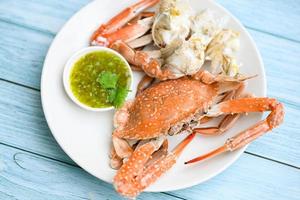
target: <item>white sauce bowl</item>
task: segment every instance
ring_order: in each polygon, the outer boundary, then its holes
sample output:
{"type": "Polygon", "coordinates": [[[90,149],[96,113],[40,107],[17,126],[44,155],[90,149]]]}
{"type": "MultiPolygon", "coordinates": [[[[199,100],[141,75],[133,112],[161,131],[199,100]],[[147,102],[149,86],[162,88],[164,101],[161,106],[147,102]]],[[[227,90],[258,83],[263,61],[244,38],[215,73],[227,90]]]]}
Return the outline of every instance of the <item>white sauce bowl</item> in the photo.
{"type": "Polygon", "coordinates": [[[70,79],[70,75],[75,64],[81,58],[87,54],[94,52],[100,51],[102,52],[104,51],[112,53],[116,56],[123,60],[127,67],[130,75],[131,80],[130,85],[130,90],[132,90],[133,76],[130,66],[124,57],[117,52],[109,48],[97,46],[90,46],[92,47],[87,47],[78,51],[72,56],[69,58],[65,66],[63,74],[63,82],[65,90],[68,95],[73,102],[82,108],[86,110],[93,111],[106,111],[114,109],[114,106],[102,108],[94,108],[87,105],[81,102],[76,98],[71,89],[70,79]]]}

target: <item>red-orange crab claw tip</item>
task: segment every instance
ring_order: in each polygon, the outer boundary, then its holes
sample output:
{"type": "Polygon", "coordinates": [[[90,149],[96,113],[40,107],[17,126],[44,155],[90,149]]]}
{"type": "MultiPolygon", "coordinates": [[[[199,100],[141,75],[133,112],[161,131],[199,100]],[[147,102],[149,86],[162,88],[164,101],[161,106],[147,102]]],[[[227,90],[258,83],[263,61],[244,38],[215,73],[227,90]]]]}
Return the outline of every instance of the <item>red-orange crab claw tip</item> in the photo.
{"type": "MultiPolygon", "coordinates": [[[[127,23],[138,15],[144,10],[153,6],[159,2],[159,0],[141,0],[136,3],[126,8],[112,18],[106,23],[102,24],[92,35],[90,39],[90,44],[92,45],[107,46],[112,42],[113,42],[116,37],[118,38],[122,36],[126,38],[124,39],[128,39],[127,37],[135,33],[141,29],[133,29],[133,28],[138,27],[142,28],[145,26],[139,26],[139,23],[136,23],[136,26],[126,26],[127,23]],[[128,31],[134,31],[132,30],[137,30],[129,35],[128,31]],[[106,39],[108,40],[104,42],[101,40],[104,40],[106,39]],[[133,27],[132,28],[128,28],[129,27],[133,27]]],[[[151,14],[146,14],[146,16],[151,16],[151,14]]]]}
{"type": "Polygon", "coordinates": [[[185,164],[189,164],[201,161],[206,159],[217,155],[227,151],[228,149],[226,145],[225,145],[223,146],[222,146],[204,155],[202,155],[200,156],[185,162],[183,163],[185,164]]]}
{"type": "Polygon", "coordinates": [[[175,148],[173,153],[177,156],[179,156],[181,153],[185,148],[194,138],[196,134],[197,133],[192,133],[186,137],[180,144],[177,144],[179,145],[175,148]]]}

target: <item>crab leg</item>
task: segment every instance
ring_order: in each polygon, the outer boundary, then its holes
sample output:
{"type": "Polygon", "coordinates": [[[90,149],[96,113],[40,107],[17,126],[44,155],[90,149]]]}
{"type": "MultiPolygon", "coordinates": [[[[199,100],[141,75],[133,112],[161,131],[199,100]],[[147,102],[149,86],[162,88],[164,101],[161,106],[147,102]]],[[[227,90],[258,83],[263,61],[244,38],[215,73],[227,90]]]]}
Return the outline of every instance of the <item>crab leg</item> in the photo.
{"type": "Polygon", "coordinates": [[[132,105],[132,101],[127,101],[121,108],[117,110],[114,116],[114,127],[116,127],[112,135],[112,145],[111,154],[110,156],[112,160],[110,161],[113,163],[118,163],[119,158],[120,159],[127,158],[132,155],[133,150],[129,143],[124,139],[118,137],[118,133],[120,133],[123,129],[128,119],[129,115],[129,110],[132,105]]]}
{"type": "Polygon", "coordinates": [[[241,98],[243,99],[232,100],[221,103],[212,108],[209,112],[210,116],[214,116],[223,114],[253,112],[271,111],[271,112],[266,119],[259,122],[253,126],[246,130],[241,132],[237,135],[233,137],[228,139],[224,145],[206,154],[186,162],[184,163],[187,164],[192,163],[206,159],[228,151],[233,151],[242,147],[251,142],[260,136],[278,126],[283,120],[284,114],[283,105],[274,99],[270,98],[241,98]]]}
{"type": "Polygon", "coordinates": [[[102,24],[93,34],[91,38],[91,44],[97,44],[99,39],[101,39],[102,34],[108,34],[114,32],[119,29],[123,26],[127,24],[130,20],[136,17],[140,13],[144,10],[148,8],[153,6],[159,2],[159,0],[141,0],[135,4],[125,9],[111,19],[105,24],[102,24]],[[99,35],[101,37],[98,39],[99,35]]]}
{"type": "Polygon", "coordinates": [[[193,78],[197,80],[201,80],[203,83],[207,84],[211,84],[215,82],[225,82],[223,81],[230,82],[245,81],[245,80],[253,78],[257,76],[258,75],[249,76],[245,76],[239,75],[241,76],[232,77],[220,74],[215,75],[205,70],[201,70],[196,73],[197,74],[192,75],[193,78]]]}
{"type": "Polygon", "coordinates": [[[203,124],[208,122],[212,120],[214,118],[204,116],[204,117],[200,119],[200,124],[203,124]]]}
{"type": "Polygon", "coordinates": [[[129,46],[133,49],[134,49],[138,48],[143,47],[151,43],[153,39],[152,40],[152,35],[150,34],[146,34],[148,35],[145,35],[141,37],[136,39],[129,42],[128,43],[129,46]]]}
{"type": "Polygon", "coordinates": [[[151,165],[155,162],[162,157],[167,155],[168,153],[168,145],[169,147],[168,141],[166,138],[163,143],[160,148],[160,150],[159,148],[156,152],[155,151],[147,162],[145,166],[146,167],[151,165]]]}
{"type": "MultiPolygon", "coordinates": [[[[218,126],[214,127],[210,127],[198,128],[194,129],[194,132],[204,135],[219,135],[225,132],[231,128],[232,128],[241,115],[242,114],[228,114],[222,119],[218,126]]],[[[240,98],[245,88],[245,83],[243,82],[241,82],[239,87],[235,90],[232,91],[228,93],[222,101],[227,101],[232,99],[236,99],[240,98]]],[[[253,95],[246,94],[242,96],[245,97],[250,97],[253,95]]]]}
{"type": "Polygon", "coordinates": [[[110,164],[111,168],[115,169],[119,169],[122,165],[123,163],[123,159],[118,156],[113,145],[112,144],[109,157],[110,159],[110,164]]]}
{"type": "Polygon", "coordinates": [[[130,157],[133,151],[130,145],[127,141],[123,139],[118,137],[116,132],[116,135],[114,131],[114,133],[112,137],[113,145],[116,153],[119,157],[123,159],[123,158],[127,158],[130,157]]]}
{"type": "Polygon", "coordinates": [[[151,77],[147,76],[149,75],[144,75],[144,76],[140,82],[139,83],[137,87],[137,91],[136,96],[138,95],[144,90],[150,86],[151,86],[151,85],[154,81],[155,79],[151,77]]]}
{"type": "Polygon", "coordinates": [[[131,70],[136,71],[141,71],[139,72],[143,71],[139,66],[131,65],[130,64],[131,70]]]}
{"type": "Polygon", "coordinates": [[[161,67],[161,63],[158,59],[151,57],[148,53],[141,51],[136,51],[128,46],[125,42],[124,42],[120,40],[112,44],[111,48],[117,51],[125,57],[128,62],[132,64],[137,66],[141,66],[141,67],[148,76],[156,78],[160,80],[173,79],[177,77],[168,69],[167,68],[163,69],[161,67]]]}
{"type": "Polygon", "coordinates": [[[149,31],[153,22],[153,17],[149,17],[141,20],[133,24],[129,24],[120,29],[116,30],[115,32],[109,33],[105,33],[97,36],[97,38],[90,43],[93,45],[106,46],[110,46],[114,41],[121,40],[125,42],[129,42],[143,35],[148,31],[149,31]]]}
{"type": "Polygon", "coordinates": [[[137,22],[143,18],[151,17],[155,15],[155,12],[149,12],[145,11],[143,12],[142,12],[127,23],[128,24],[133,24],[137,22]]]}
{"type": "Polygon", "coordinates": [[[191,142],[195,135],[196,134],[191,134],[184,139],[170,154],[164,155],[155,161],[151,164],[145,167],[153,152],[157,150],[157,144],[150,142],[143,145],[138,148],[134,151],[132,155],[126,163],[122,165],[122,166],[114,178],[113,182],[116,189],[119,193],[126,197],[130,198],[134,198],[147,187],[154,182],[164,173],[168,170],[175,164],[177,159],[186,146],[191,142]]]}
{"type": "Polygon", "coordinates": [[[233,127],[233,126],[239,118],[240,116],[239,114],[236,114],[232,115],[228,115],[223,118],[219,125],[215,127],[211,127],[199,128],[194,129],[194,133],[195,132],[202,135],[207,135],[211,136],[215,135],[219,135],[225,132],[231,128],[233,127]]]}

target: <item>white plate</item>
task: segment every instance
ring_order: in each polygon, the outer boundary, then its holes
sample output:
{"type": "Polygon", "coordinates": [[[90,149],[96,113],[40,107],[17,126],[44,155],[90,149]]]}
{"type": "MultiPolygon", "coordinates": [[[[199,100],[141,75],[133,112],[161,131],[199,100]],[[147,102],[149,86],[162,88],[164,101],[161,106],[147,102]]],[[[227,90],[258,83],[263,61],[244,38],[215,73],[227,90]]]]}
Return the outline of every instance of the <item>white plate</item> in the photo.
{"type": "MultiPolygon", "coordinates": [[[[109,161],[108,156],[112,130],[113,130],[112,123],[113,111],[98,113],[87,111],[79,107],[70,100],[63,89],[62,76],[65,63],[72,54],[82,48],[88,46],[89,39],[92,33],[101,23],[106,21],[124,8],[137,1],[135,0],[120,1],[113,2],[110,0],[98,0],[92,2],[83,8],[69,20],[57,35],[52,44],[45,60],[42,76],[41,85],[41,93],[44,112],[49,126],[56,140],[67,154],[80,166],[88,172],[102,180],[110,183],[115,173],[108,165],[109,161]]],[[[167,191],[185,188],[202,182],[211,178],[224,170],[229,166],[241,155],[245,148],[239,150],[231,153],[227,153],[203,162],[191,165],[184,165],[183,162],[213,149],[224,143],[227,138],[250,126],[262,118],[260,114],[250,114],[240,119],[235,127],[222,136],[214,137],[208,137],[198,136],[186,149],[183,153],[175,166],[163,176],[154,184],[147,189],[147,191],[167,191]]],[[[237,30],[241,33],[241,46],[238,57],[238,60],[244,64],[242,70],[243,74],[259,74],[255,79],[248,81],[248,85],[247,90],[258,96],[265,96],[266,90],[265,75],[262,60],[252,38],[239,21],[224,9],[213,1],[205,0],[190,0],[191,4],[194,9],[198,11],[207,8],[214,10],[221,15],[227,16],[230,18],[228,27],[237,30]]],[[[170,137],[171,148],[181,140],[184,135],[170,137]]],[[[134,73],[133,87],[135,87],[142,75],[138,73],[134,73]]],[[[135,91],[132,91],[132,98],[135,91]]]]}

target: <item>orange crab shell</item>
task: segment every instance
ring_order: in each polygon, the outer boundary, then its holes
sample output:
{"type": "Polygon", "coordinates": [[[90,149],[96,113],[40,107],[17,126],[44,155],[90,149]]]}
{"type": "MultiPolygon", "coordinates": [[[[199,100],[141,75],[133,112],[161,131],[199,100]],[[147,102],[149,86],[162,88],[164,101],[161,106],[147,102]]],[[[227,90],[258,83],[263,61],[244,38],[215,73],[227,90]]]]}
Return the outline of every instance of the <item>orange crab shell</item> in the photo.
{"type": "Polygon", "coordinates": [[[128,110],[129,114],[128,120],[126,124],[122,129],[114,133],[119,137],[126,139],[147,139],[157,137],[168,133],[166,132],[174,125],[194,115],[197,111],[207,109],[212,103],[213,99],[217,94],[218,85],[216,84],[207,85],[198,81],[186,77],[178,79],[165,81],[155,85],[147,89],[138,96],[136,98],[132,105],[128,110]]]}

